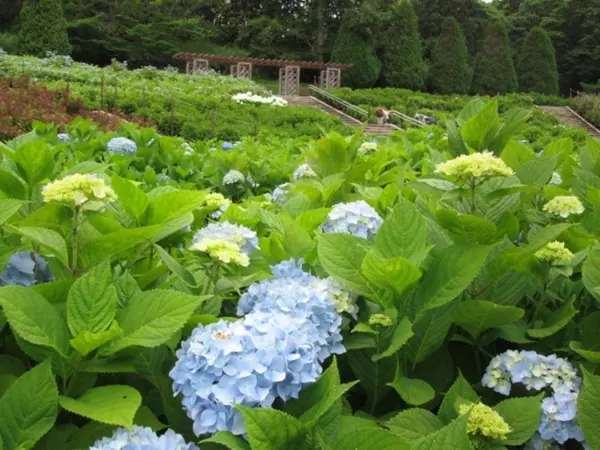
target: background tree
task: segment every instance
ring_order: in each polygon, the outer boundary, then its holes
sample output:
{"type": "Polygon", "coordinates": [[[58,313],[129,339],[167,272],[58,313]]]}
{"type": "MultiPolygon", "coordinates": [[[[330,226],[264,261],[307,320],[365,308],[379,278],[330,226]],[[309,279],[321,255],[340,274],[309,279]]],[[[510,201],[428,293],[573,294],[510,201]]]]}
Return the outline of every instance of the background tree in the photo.
{"type": "Polygon", "coordinates": [[[524,92],[536,92],[551,95],[558,95],[559,88],[558,73],[555,51],[552,43],[546,31],[540,27],[534,27],[527,36],[524,42],[518,59],[519,89],[524,92]]]}
{"type": "Polygon", "coordinates": [[[348,9],[344,14],[340,30],[334,45],[331,58],[333,62],[353,64],[353,68],[345,71],[342,80],[353,88],[370,88],[376,83],[379,77],[381,66],[376,54],[370,25],[372,20],[364,9],[348,9]]]}
{"type": "Polygon", "coordinates": [[[22,6],[20,16],[20,49],[25,53],[40,56],[44,56],[47,51],[55,51],[63,55],[70,54],[71,49],[66,28],[66,23],[63,13],[62,4],[61,0],[25,0],[22,6]]]}
{"type": "Polygon", "coordinates": [[[517,77],[511,53],[510,44],[506,28],[503,24],[496,22],[488,25],[482,50],[478,54],[476,58],[472,89],[472,91],[478,94],[495,95],[501,93],[507,93],[516,91],[517,87],[517,77]]]}
{"type": "Polygon", "coordinates": [[[469,64],[469,56],[465,37],[459,24],[453,17],[448,17],[443,22],[440,35],[432,53],[432,58],[429,76],[429,85],[432,91],[442,94],[448,94],[455,93],[464,94],[468,93],[471,85],[473,71],[469,64]]]}
{"type": "Polygon", "coordinates": [[[411,0],[403,0],[393,5],[385,25],[386,30],[378,43],[381,47],[382,77],[384,84],[394,87],[416,90],[422,90],[425,84],[427,67],[423,59],[420,34],[419,34],[416,14],[411,0]]]}

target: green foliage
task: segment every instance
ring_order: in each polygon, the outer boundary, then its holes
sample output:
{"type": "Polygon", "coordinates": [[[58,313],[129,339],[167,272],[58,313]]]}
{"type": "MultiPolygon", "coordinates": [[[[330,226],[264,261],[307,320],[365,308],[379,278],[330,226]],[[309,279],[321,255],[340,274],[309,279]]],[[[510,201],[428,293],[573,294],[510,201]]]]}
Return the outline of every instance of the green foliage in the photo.
{"type": "Polygon", "coordinates": [[[429,85],[433,92],[443,94],[467,94],[470,90],[473,72],[469,64],[469,55],[464,34],[460,26],[454,17],[447,17],[442,24],[441,33],[432,52],[431,63],[429,74],[429,85]]]}
{"type": "Polygon", "coordinates": [[[385,84],[394,87],[410,89],[415,91],[422,90],[425,84],[426,74],[427,69],[422,57],[421,40],[418,29],[416,14],[411,0],[403,0],[392,6],[387,23],[387,31],[383,33],[381,38],[382,68],[381,76],[385,84]]]}
{"type": "Polygon", "coordinates": [[[25,53],[40,56],[45,56],[47,52],[56,52],[61,55],[68,55],[71,51],[71,46],[68,39],[65,19],[63,15],[62,0],[24,0],[21,11],[20,18],[20,50],[25,53]]]}
{"type": "Polygon", "coordinates": [[[558,82],[558,72],[555,51],[551,40],[546,31],[540,27],[535,27],[530,31],[525,40],[521,49],[518,59],[517,69],[519,76],[519,89],[524,92],[536,92],[550,95],[554,95],[558,94],[559,87],[558,82]]]}
{"type": "Polygon", "coordinates": [[[481,50],[476,57],[472,87],[472,91],[478,94],[494,95],[513,92],[517,90],[517,79],[511,52],[510,44],[506,28],[500,23],[490,23],[486,29],[485,40],[481,50]]]}
{"type": "Polygon", "coordinates": [[[379,78],[381,67],[376,55],[375,50],[372,33],[369,27],[368,19],[362,15],[364,11],[360,10],[348,9],[344,14],[341,27],[336,39],[331,58],[333,62],[352,64],[354,68],[344,71],[342,81],[355,88],[365,88],[372,87],[379,78]]]}

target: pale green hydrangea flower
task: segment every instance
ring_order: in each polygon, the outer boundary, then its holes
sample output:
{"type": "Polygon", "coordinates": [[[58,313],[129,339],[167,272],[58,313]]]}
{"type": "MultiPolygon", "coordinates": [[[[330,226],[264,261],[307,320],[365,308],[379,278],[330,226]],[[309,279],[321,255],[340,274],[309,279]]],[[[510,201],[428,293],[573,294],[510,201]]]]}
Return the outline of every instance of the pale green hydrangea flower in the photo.
{"type": "Polygon", "coordinates": [[[358,153],[364,155],[368,155],[377,152],[378,148],[378,144],[374,142],[366,142],[362,144],[361,145],[358,150],[358,153]]]}
{"type": "Polygon", "coordinates": [[[392,326],[393,326],[393,322],[391,318],[383,314],[377,313],[370,316],[368,323],[371,326],[379,326],[388,328],[392,326]]]}
{"type": "Polygon", "coordinates": [[[554,261],[567,262],[573,259],[574,255],[570,250],[566,248],[564,243],[559,241],[554,241],[549,243],[544,247],[535,253],[535,256],[541,261],[554,261]]]}
{"type": "Polygon", "coordinates": [[[563,218],[566,218],[572,214],[578,215],[583,213],[585,209],[583,205],[577,196],[571,195],[573,196],[556,196],[545,205],[543,209],[545,211],[563,218]]]}
{"type": "Polygon", "coordinates": [[[500,176],[506,177],[513,175],[513,171],[501,159],[496,157],[490,152],[484,152],[482,153],[475,153],[468,155],[462,155],[458,157],[440,164],[438,164],[435,172],[439,174],[465,181],[475,178],[488,178],[500,176]]]}
{"type": "Polygon", "coordinates": [[[56,202],[65,203],[73,206],[78,207],[89,201],[95,201],[105,203],[109,203],[117,199],[113,190],[105,184],[104,180],[93,175],[87,174],[74,174],[48,184],[43,187],[42,193],[45,202],[56,202]]]}
{"type": "Polygon", "coordinates": [[[227,241],[223,239],[205,239],[194,245],[192,249],[207,253],[212,258],[227,264],[231,263],[246,267],[249,265],[249,256],[242,252],[240,246],[235,243],[227,241]]]}
{"type": "Polygon", "coordinates": [[[473,435],[480,435],[494,439],[504,440],[512,430],[500,414],[499,414],[490,407],[482,403],[475,404],[461,404],[459,408],[460,415],[469,414],[467,429],[468,434],[473,435]]]}

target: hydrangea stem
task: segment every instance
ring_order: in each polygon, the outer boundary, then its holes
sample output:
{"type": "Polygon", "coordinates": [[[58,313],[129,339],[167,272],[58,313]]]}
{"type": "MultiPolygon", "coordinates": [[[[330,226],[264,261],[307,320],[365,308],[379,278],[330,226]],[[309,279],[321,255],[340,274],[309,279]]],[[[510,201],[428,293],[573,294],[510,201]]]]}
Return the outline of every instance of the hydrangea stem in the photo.
{"type": "Polygon", "coordinates": [[[72,240],[72,251],[71,270],[72,274],[76,276],[78,272],[78,238],[79,216],[80,208],[74,205],[73,210],[73,217],[72,240]]]}
{"type": "Polygon", "coordinates": [[[476,205],[475,196],[476,187],[475,178],[471,178],[470,184],[471,204],[471,212],[475,214],[476,209],[476,205]]]}
{"type": "Polygon", "coordinates": [[[220,262],[214,262],[208,274],[208,278],[206,283],[202,291],[202,295],[206,295],[211,293],[211,288],[214,283],[215,289],[216,287],[220,266],[220,262]]]}

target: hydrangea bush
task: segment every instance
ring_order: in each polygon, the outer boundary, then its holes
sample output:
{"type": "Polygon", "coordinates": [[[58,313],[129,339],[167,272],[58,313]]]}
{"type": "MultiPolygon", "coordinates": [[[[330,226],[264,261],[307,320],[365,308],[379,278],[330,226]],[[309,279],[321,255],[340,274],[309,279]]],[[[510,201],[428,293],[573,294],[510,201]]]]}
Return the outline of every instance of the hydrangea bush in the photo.
{"type": "MultiPolygon", "coordinates": [[[[366,157],[357,151],[367,138],[330,133],[317,139],[244,139],[230,151],[222,149],[224,138],[205,141],[159,136],[155,130],[124,124],[118,135],[98,131],[92,124],[78,120],[62,130],[73,140],[67,145],[59,141],[55,125],[35,123],[31,135],[4,144],[1,184],[0,249],[0,449],[218,449],[395,449],[600,449],[598,393],[600,389],[600,227],[598,223],[598,142],[558,139],[543,149],[517,142],[515,132],[527,133],[527,112],[520,110],[499,114],[497,103],[475,101],[447,129],[401,130],[377,143],[379,150],[366,157]],[[138,150],[125,156],[111,153],[105,144],[118,137],[130,140],[138,150]]],[[[137,75],[160,80],[169,75],[149,68],[137,75]]]]}

